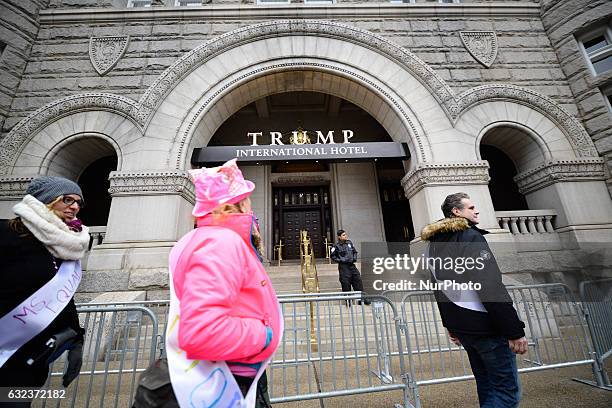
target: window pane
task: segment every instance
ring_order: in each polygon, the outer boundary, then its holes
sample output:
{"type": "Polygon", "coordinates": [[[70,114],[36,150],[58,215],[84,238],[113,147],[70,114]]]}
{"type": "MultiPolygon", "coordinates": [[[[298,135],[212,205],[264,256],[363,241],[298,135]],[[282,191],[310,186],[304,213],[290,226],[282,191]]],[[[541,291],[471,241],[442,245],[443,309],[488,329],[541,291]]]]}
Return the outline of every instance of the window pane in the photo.
{"type": "Polygon", "coordinates": [[[592,39],[583,43],[587,53],[591,53],[607,45],[607,41],[603,35],[592,39]]]}
{"type": "Polygon", "coordinates": [[[594,69],[597,74],[600,74],[608,71],[612,69],[612,56],[609,56],[605,58],[595,62],[596,61],[592,62],[594,69]]]}
{"type": "Polygon", "coordinates": [[[128,7],[136,7],[134,8],[141,7],[151,7],[152,0],[133,0],[129,2],[128,7]]]}

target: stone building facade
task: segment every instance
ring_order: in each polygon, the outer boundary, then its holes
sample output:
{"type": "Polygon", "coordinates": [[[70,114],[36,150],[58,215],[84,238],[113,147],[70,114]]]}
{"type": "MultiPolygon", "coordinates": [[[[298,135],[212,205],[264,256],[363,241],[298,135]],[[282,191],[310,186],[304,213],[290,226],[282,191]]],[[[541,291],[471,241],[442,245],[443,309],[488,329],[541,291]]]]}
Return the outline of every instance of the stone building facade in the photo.
{"type": "Polygon", "coordinates": [[[416,240],[414,232],[442,216],[439,206],[445,195],[460,190],[469,193],[480,206],[483,226],[494,231],[492,239],[511,243],[523,256],[507,270],[550,273],[564,268],[582,274],[562,253],[612,238],[612,203],[606,183],[610,173],[611,117],[606,98],[612,70],[593,76],[589,63],[607,60],[605,54],[590,62],[585,59],[583,30],[609,24],[612,10],[609,2],[499,1],[336,1],[326,2],[206,1],[186,7],[180,1],[86,0],[45,0],[22,2],[7,0],[1,4],[0,117],[3,123],[0,145],[0,217],[12,217],[11,208],[34,175],[58,174],[80,181],[96,210],[84,214],[104,237],[90,252],[81,289],[91,297],[100,292],[147,289],[153,298],[167,286],[167,255],[174,242],[194,225],[190,213],[195,196],[185,171],[193,166],[193,149],[252,144],[247,132],[262,132],[262,143],[271,130],[289,134],[297,129],[334,131],[338,140],[343,129],[351,129],[356,143],[404,143],[410,156],[384,161],[374,155],[355,160],[277,162],[252,160],[243,163],[244,173],[258,185],[252,200],[263,229],[268,259],[291,222],[314,222],[320,229],[320,239],[333,239],[335,228],[346,228],[357,241],[416,240]]]}

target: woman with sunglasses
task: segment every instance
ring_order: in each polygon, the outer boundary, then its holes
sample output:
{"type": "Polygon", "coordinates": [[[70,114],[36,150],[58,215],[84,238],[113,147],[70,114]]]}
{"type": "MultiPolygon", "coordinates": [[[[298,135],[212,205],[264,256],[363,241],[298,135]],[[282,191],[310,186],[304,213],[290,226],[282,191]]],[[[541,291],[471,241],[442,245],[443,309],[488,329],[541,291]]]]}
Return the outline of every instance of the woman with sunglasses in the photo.
{"type": "Polygon", "coordinates": [[[80,326],[73,297],[81,278],[80,260],[88,248],[90,238],[88,228],[76,217],[83,206],[83,195],[80,187],[74,182],[64,178],[44,176],[33,180],[27,188],[25,197],[12,208],[17,218],[0,221],[0,250],[2,258],[0,298],[0,387],[42,387],[48,376],[50,363],[68,349],[68,366],[63,379],[63,385],[67,386],[78,374],[81,364],[83,336],[84,331],[80,326]]]}

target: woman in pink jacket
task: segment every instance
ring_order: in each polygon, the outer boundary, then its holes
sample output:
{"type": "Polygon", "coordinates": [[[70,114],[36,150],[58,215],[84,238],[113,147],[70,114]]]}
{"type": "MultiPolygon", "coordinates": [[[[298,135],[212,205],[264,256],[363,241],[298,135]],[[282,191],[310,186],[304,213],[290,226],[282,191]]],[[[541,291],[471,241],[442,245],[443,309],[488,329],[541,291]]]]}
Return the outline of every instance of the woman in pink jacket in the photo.
{"type": "MultiPolygon", "coordinates": [[[[278,346],[282,333],[282,318],[276,294],[261,261],[259,249],[261,240],[249,197],[255,187],[253,183],[244,179],[234,159],[219,167],[189,171],[195,185],[196,203],[193,213],[197,221],[197,228],[186,235],[175,245],[170,255],[170,269],[172,273],[173,292],[180,303],[180,318],[178,322],[178,345],[189,360],[225,361],[245,397],[257,375],[261,373],[256,395],[256,407],[268,407],[267,382],[264,369],[278,346]]],[[[172,377],[175,393],[177,388],[172,377]]]]}

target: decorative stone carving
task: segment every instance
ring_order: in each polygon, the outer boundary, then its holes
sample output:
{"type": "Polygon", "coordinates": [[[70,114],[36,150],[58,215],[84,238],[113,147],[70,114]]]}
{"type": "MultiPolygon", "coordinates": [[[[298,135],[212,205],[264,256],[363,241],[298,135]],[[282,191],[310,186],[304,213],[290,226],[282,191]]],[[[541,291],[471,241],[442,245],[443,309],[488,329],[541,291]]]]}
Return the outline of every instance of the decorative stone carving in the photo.
{"type": "Polygon", "coordinates": [[[8,200],[21,199],[25,195],[27,187],[31,181],[34,177],[0,177],[0,200],[8,200]]]}
{"type": "Polygon", "coordinates": [[[129,41],[129,36],[112,36],[110,37],[91,37],[89,45],[89,55],[93,66],[99,75],[103,76],[113,68],[126,51],[129,41]]]}
{"type": "Polygon", "coordinates": [[[444,105],[448,102],[454,101],[454,93],[445,81],[431,68],[411,52],[384,38],[366,30],[344,24],[329,21],[313,20],[279,20],[246,26],[221,35],[210,40],[183,56],[165,71],[160,76],[145,93],[141,99],[142,108],[139,119],[144,121],[152,109],[159,105],[167,92],[175,86],[178,81],[194,69],[219,53],[238,46],[264,38],[289,35],[293,36],[301,34],[335,38],[360,44],[376,50],[402,64],[417,77],[431,90],[433,95],[444,105]]]}
{"type": "Polygon", "coordinates": [[[272,183],[278,185],[315,185],[326,184],[330,183],[329,176],[312,176],[294,175],[292,176],[283,176],[272,179],[272,183]]]}
{"type": "Polygon", "coordinates": [[[605,163],[603,158],[586,158],[582,159],[551,161],[537,167],[518,174],[513,178],[517,184],[521,193],[526,194],[540,189],[557,182],[572,181],[598,181],[605,180],[605,163]]]}
{"type": "MultiPolygon", "coordinates": [[[[313,20],[281,20],[247,26],[224,34],[208,41],[185,55],[163,72],[140,99],[141,106],[138,115],[139,123],[145,123],[155,107],[159,105],[166,93],[197,66],[202,64],[219,53],[242,44],[273,36],[294,35],[319,35],[357,43],[376,50],[388,58],[395,60],[418,78],[427,87],[454,121],[474,103],[485,100],[506,99],[515,100],[536,109],[558,123],[576,149],[577,155],[586,157],[598,155],[593,143],[579,121],[552,100],[536,92],[515,86],[501,84],[481,86],[467,91],[457,97],[445,81],[425,63],[409,51],[382,37],[365,30],[336,22],[313,20]]],[[[354,72],[347,70],[340,70],[344,74],[372,85],[371,81],[360,78],[354,72]]],[[[229,84],[225,84],[224,89],[249,75],[261,74],[260,69],[235,79],[229,84]]],[[[423,162],[427,160],[422,144],[416,147],[419,153],[419,160],[423,162]]],[[[207,106],[211,101],[223,91],[219,90],[203,104],[207,106]]],[[[179,157],[175,168],[181,168],[183,161],[179,157]]],[[[318,66],[322,67],[326,64],[309,64],[314,67],[318,66]]],[[[278,64],[277,68],[290,64],[278,64]]]]}
{"type": "MultiPolygon", "coordinates": [[[[456,120],[461,114],[475,104],[485,101],[500,99],[515,101],[537,110],[555,122],[567,137],[579,157],[599,157],[594,144],[578,120],[572,116],[554,101],[534,91],[511,85],[498,84],[481,86],[468,90],[457,97],[445,81],[440,78],[430,67],[409,51],[386,39],[365,30],[343,24],[328,21],[306,20],[287,20],[269,22],[243,27],[214,38],[186,54],[160,75],[137,103],[127,98],[108,94],[87,94],[71,96],[48,104],[34,112],[14,127],[9,134],[0,141],[0,174],[8,174],[19,150],[28,139],[47,124],[72,111],[83,109],[99,109],[115,111],[133,120],[140,128],[144,128],[154,109],[160,104],[167,92],[171,89],[187,74],[219,53],[242,44],[273,36],[292,35],[314,35],[354,42],[375,50],[386,57],[396,61],[418,78],[431,92],[452,120],[456,120]]],[[[415,148],[419,161],[424,162],[428,159],[425,154],[423,143],[414,126],[410,124],[417,140],[415,148]]],[[[347,69],[334,68],[340,73],[372,86],[372,82],[347,69]]],[[[399,104],[383,92],[406,119],[406,113],[399,108],[399,104]]],[[[180,152],[185,149],[186,138],[184,134],[180,142],[180,152]]],[[[221,93],[217,92],[204,103],[205,107],[221,93]]],[[[179,157],[175,165],[177,169],[182,168],[183,163],[179,157]]],[[[322,64],[310,64],[315,68],[330,68],[322,64]]],[[[254,75],[262,72],[255,70],[248,75],[254,75]]],[[[290,68],[291,64],[278,64],[290,68]]],[[[226,86],[236,84],[236,79],[226,86]]],[[[380,92],[380,86],[374,86],[380,92]]]]}
{"type": "Polygon", "coordinates": [[[498,99],[505,99],[518,102],[536,110],[552,120],[567,137],[574,149],[576,154],[581,157],[598,157],[598,153],[592,140],[584,128],[576,118],[569,114],[566,110],[553,100],[543,95],[531,90],[517,86],[502,84],[494,84],[475,87],[464,92],[457,98],[457,103],[456,108],[453,108],[452,112],[455,119],[463,112],[467,110],[472,106],[483,102],[498,99]]]}
{"type": "Polygon", "coordinates": [[[121,96],[103,93],[87,93],[65,97],[52,102],[38,109],[16,125],[0,142],[0,174],[7,174],[12,166],[21,147],[30,138],[51,122],[70,113],[82,110],[103,110],[115,112],[133,121],[137,127],[138,125],[134,118],[138,109],[136,102],[131,99],[121,96]]]}
{"type": "Polygon", "coordinates": [[[451,185],[468,184],[473,185],[484,184],[488,184],[490,179],[488,171],[490,165],[485,161],[478,161],[469,163],[426,163],[420,164],[414,169],[410,171],[402,178],[401,183],[404,189],[407,198],[411,198],[415,194],[427,185],[451,185]]]}
{"type": "Polygon", "coordinates": [[[472,56],[480,63],[486,67],[489,68],[496,58],[498,50],[498,46],[496,34],[494,31],[464,31],[459,34],[465,47],[472,56]]]}
{"type": "MultiPolygon", "coordinates": [[[[332,65],[320,63],[304,62],[280,63],[256,68],[251,71],[224,83],[215,93],[209,96],[191,116],[187,121],[187,125],[179,142],[178,154],[175,165],[177,169],[181,169],[185,155],[190,154],[184,150],[188,144],[188,138],[192,129],[200,119],[203,111],[220,95],[237,84],[243,82],[250,77],[256,77],[267,71],[276,72],[283,69],[301,68],[308,67],[316,69],[323,69],[337,72],[345,76],[349,76],[354,78],[360,83],[365,83],[374,89],[395,107],[402,117],[410,127],[412,138],[418,152],[420,161],[426,161],[427,157],[425,151],[423,140],[414,124],[399,102],[391,95],[377,84],[370,80],[347,69],[340,68],[332,65]]],[[[298,90],[298,88],[293,88],[293,90],[298,90]]]]}
{"type": "Polygon", "coordinates": [[[186,172],[178,170],[169,170],[171,171],[149,172],[111,172],[109,177],[110,183],[109,193],[113,197],[129,195],[158,194],[179,194],[191,203],[195,203],[195,198],[194,187],[186,172]]]}

